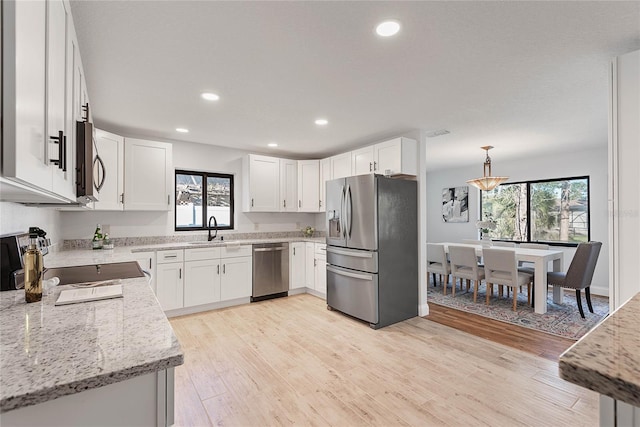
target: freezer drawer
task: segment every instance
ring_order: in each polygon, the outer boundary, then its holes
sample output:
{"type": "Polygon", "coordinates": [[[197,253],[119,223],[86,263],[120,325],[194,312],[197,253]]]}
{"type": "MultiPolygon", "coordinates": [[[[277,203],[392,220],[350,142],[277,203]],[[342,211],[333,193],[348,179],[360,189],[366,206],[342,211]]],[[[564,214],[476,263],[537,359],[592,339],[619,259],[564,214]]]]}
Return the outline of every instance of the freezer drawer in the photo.
{"type": "Polygon", "coordinates": [[[327,305],[344,313],[373,324],[379,323],[378,297],[378,275],[376,274],[355,271],[329,265],[327,265],[327,305]]]}
{"type": "Polygon", "coordinates": [[[327,254],[327,263],[335,266],[362,271],[370,273],[378,273],[378,252],[374,251],[358,250],[331,246],[327,246],[326,252],[327,254]]]}

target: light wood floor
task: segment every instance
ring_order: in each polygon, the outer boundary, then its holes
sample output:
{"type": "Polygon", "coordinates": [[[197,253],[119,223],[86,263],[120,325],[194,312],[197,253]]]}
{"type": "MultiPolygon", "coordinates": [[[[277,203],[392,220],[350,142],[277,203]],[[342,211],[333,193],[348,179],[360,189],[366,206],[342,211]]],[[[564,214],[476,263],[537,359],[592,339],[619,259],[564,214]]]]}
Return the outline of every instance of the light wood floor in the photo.
{"type": "Polygon", "coordinates": [[[561,426],[598,425],[597,395],[558,378],[556,362],[472,335],[419,317],[375,331],[366,325],[336,312],[327,311],[325,301],[307,294],[170,319],[185,352],[185,364],[176,369],[176,426],[228,425],[267,426],[296,424],[349,426],[358,425],[419,425],[561,426]]]}

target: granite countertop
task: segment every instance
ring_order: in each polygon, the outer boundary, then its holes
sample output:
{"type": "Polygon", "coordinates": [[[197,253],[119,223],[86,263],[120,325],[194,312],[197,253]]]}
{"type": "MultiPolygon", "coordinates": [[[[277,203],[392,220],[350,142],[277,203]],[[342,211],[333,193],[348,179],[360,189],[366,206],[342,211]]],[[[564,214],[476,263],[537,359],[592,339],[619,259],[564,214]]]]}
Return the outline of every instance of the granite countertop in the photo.
{"type": "Polygon", "coordinates": [[[56,306],[54,302],[62,290],[69,289],[69,285],[56,287],[38,303],[25,304],[24,290],[0,292],[0,350],[2,355],[0,365],[2,374],[0,380],[0,413],[52,400],[59,397],[126,380],[138,376],[177,366],[183,364],[183,351],[170,325],[145,278],[123,280],[123,298],[56,306]]]}
{"type": "Polygon", "coordinates": [[[640,323],[640,292],[622,306],[561,355],[559,362],[559,372],[561,378],[599,393],[632,405],[640,407],[640,335],[637,328],[640,323]]]}
{"type": "Polygon", "coordinates": [[[209,242],[205,240],[190,242],[172,242],[149,245],[142,245],[130,247],[131,252],[140,252],[160,250],[174,250],[213,247],[231,247],[243,245],[262,244],[264,243],[301,242],[326,243],[326,238],[322,237],[314,237],[310,238],[298,237],[280,237],[276,238],[264,238],[252,239],[230,240],[214,240],[209,242]]]}

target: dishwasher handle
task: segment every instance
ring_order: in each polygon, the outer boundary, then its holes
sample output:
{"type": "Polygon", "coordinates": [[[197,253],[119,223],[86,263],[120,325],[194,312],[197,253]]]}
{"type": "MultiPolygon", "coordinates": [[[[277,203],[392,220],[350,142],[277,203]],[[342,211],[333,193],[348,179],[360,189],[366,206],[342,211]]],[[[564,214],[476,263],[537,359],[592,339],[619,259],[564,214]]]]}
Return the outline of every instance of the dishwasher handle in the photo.
{"type": "Polygon", "coordinates": [[[261,248],[254,248],[253,251],[256,252],[264,252],[281,251],[285,249],[285,247],[281,246],[279,247],[261,248]]]}

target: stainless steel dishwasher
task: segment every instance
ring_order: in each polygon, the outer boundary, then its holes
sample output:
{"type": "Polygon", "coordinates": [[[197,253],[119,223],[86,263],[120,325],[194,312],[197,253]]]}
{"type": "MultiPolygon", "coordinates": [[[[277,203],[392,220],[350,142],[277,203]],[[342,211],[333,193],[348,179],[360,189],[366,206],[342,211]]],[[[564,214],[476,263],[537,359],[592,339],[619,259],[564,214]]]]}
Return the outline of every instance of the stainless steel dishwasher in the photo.
{"type": "Polygon", "coordinates": [[[265,244],[253,244],[253,281],[251,301],[255,301],[288,295],[289,285],[289,243],[269,243],[265,244]]]}

